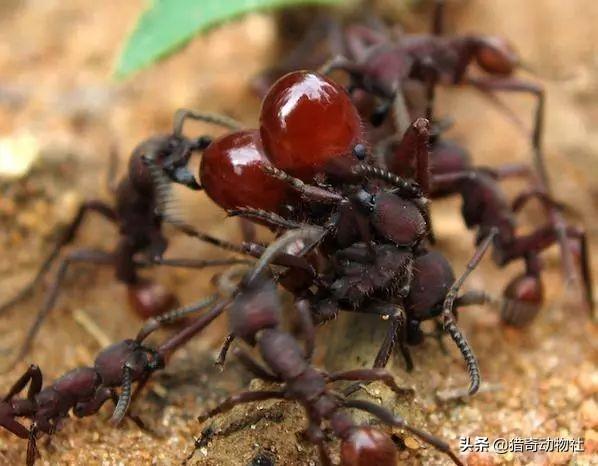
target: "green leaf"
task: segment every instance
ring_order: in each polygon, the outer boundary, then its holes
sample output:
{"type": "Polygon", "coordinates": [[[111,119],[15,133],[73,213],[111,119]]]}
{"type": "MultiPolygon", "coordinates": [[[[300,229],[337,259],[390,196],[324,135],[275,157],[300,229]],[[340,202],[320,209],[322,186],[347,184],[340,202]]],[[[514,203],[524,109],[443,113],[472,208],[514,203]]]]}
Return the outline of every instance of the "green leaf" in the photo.
{"type": "Polygon", "coordinates": [[[142,14],[133,32],[129,38],[123,50],[117,63],[115,73],[116,77],[121,78],[141,69],[170,54],[186,44],[196,34],[207,30],[223,22],[247,13],[260,10],[277,8],[307,4],[330,4],[339,3],[343,0],[154,0],[150,8],[142,14]]]}

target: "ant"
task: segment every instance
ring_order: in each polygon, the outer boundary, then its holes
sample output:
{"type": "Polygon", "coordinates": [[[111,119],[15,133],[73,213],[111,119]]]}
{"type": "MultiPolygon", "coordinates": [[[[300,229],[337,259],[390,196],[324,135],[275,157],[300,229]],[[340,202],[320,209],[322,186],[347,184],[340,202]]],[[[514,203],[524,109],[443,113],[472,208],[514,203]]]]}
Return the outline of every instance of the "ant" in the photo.
{"type": "MultiPolygon", "coordinates": [[[[473,353],[456,325],[451,311],[444,312],[441,305],[454,279],[450,265],[442,255],[430,253],[423,244],[429,230],[420,187],[389,172],[364,163],[368,153],[361,132],[360,117],[345,91],[334,82],[314,72],[299,71],[287,75],[275,84],[265,98],[262,107],[260,132],[249,130],[214,141],[204,152],[200,172],[203,187],[211,198],[225,210],[236,203],[239,207],[228,212],[232,215],[246,217],[276,229],[300,231],[306,224],[323,228],[316,254],[320,255],[319,273],[298,277],[295,269],[281,275],[280,283],[297,296],[310,293],[309,289],[315,287],[321,291],[312,295],[312,307],[320,322],[334,317],[340,308],[351,308],[360,312],[374,312],[391,318],[393,325],[374,365],[384,367],[397,338],[409,368],[413,366],[403,339],[410,325],[411,342],[421,341],[419,322],[442,315],[446,329],[463,353],[472,381],[470,390],[473,394],[479,386],[479,370],[473,353]],[[302,222],[300,214],[307,214],[313,205],[326,205],[323,216],[309,216],[302,222]],[[262,195],[265,185],[273,186],[267,197],[262,195]],[[326,126],[327,132],[315,132],[311,129],[326,126]],[[285,210],[291,213],[290,218],[277,214],[285,210]],[[306,183],[304,179],[319,182],[320,186],[306,183]],[[238,196],[237,186],[242,186],[243,196],[238,196]],[[410,280],[414,280],[419,288],[411,288],[410,280]],[[288,190],[296,191],[297,197],[289,196],[288,190]],[[243,163],[234,163],[239,155],[243,163]],[[323,187],[323,179],[332,184],[323,187]],[[391,188],[382,188],[381,184],[388,184],[391,188]]],[[[305,239],[298,235],[279,238],[285,255],[293,246],[306,253],[305,239]]],[[[427,145],[416,139],[409,139],[408,144],[415,142],[414,152],[427,145]]],[[[426,134],[427,120],[413,123],[426,134]]],[[[224,354],[234,335],[231,335],[223,349],[224,354]]],[[[490,239],[481,246],[484,251],[490,239]]]]}
{"type": "Polygon", "coordinates": [[[36,442],[40,435],[53,435],[71,412],[78,418],[94,415],[108,401],[114,402],[115,407],[111,423],[118,424],[126,415],[143,429],[143,422],[136,416],[127,412],[131,403],[144,387],[153,373],[163,368],[173,352],[185,344],[220,315],[227,301],[221,300],[214,303],[216,297],[210,297],[187,307],[183,307],[154,318],[152,322],[161,324],[150,328],[146,326],[136,339],[127,339],[104,348],[97,356],[93,366],[80,368],[69,371],[48,386],[43,387],[43,376],[38,366],[32,364],[14,384],[0,402],[0,425],[19,438],[28,440],[26,466],[33,466],[38,453],[36,442]],[[176,321],[209,306],[213,306],[207,313],[188,322],[184,328],[170,337],[156,349],[145,346],[142,342],[159,326],[176,321]],[[31,423],[29,429],[16,418],[30,419],[31,423]],[[28,386],[26,397],[17,399],[18,394],[28,386]],[[133,394],[132,384],[136,382],[137,386],[133,394]]]}
{"type": "MultiPolygon", "coordinates": [[[[318,446],[322,465],[332,465],[331,460],[325,446],[327,439],[322,426],[323,421],[329,422],[334,435],[341,440],[341,466],[348,466],[374,460],[380,466],[395,465],[397,460],[396,448],[390,438],[383,432],[373,427],[355,425],[342,409],[358,409],[372,414],[386,424],[402,428],[449,456],[456,465],[463,465],[445,442],[428,433],[409,425],[405,420],[380,406],[363,400],[351,400],[327,388],[328,384],[341,380],[380,381],[397,393],[403,392],[389,373],[380,368],[351,370],[337,373],[328,373],[315,368],[309,363],[314,350],[314,330],[308,300],[298,298],[295,303],[305,340],[305,348],[301,348],[296,340],[288,333],[279,329],[282,305],[274,282],[264,270],[270,259],[280,250],[280,242],[276,241],[268,247],[254,268],[248,272],[241,282],[229,311],[231,334],[258,348],[266,368],[243,350],[236,348],[234,352],[244,366],[257,377],[268,382],[284,384],[281,390],[246,391],[232,396],[199,418],[203,422],[214,416],[228,411],[238,404],[273,399],[284,399],[295,400],[305,408],[309,421],[305,434],[308,439],[318,446]],[[366,439],[370,440],[368,447],[363,447],[362,442],[366,439]]],[[[318,237],[318,232],[308,228],[303,231],[304,237],[313,240],[318,237]]]]}
{"type": "MultiPolygon", "coordinates": [[[[424,115],[432,122],[435,89],[440,84],[473,86],[492,98],[495,91],[517,92],[531,95],[537,100],[531,139],[534,158],[534,167],[537,173],[538,192],[545,199],[553,199],[542,150],[542,140],[545,100],[544,88],[538,84],[515,77],[514,72],[523,66],[516,53],[509,43],[500,37],[480,35],[466,35],[444,36],[444,20],[445,0],[437,0],[430,34],[403,34],[395,41],[390,40],[386,35],[370,28],[357,25],[347,29],[346,41],[350,59],[338,55],[322,67],[326,73],[335,69],[346,71],[351,78],[351,89],[361,89],[383,101],[372,116],[372,123],[380,124],[392,108],[395,112],[397,130],[401,133],[406,129],[406,119],[401,109],[405,104],[403,94],[404,87],[409,83],[420,83],[425,87],[426,102],[424,115]],[[470,72],[474,64],[483,72],[483,76],[476,76],[470,72]]],[[[569,238],[573,236],[580,242],[580,232],[568,227],[560,211],[553,202],[546,202],[545,206],[548,212],[551,226],[546,229],[545,237],[536,240],[551,243],[558,242],[561,249],[565,274],[568,279],[577,276],[574,268],[569,238]]],[[[529,264],[527,268],[534,269],[538,268],[529,264]]],[[[483,194],[479,188],[475,195],[483,194]]],[[[530,275],[537,275],[536,271],[530,271],[530,275]]],[[[453,180],[458,184],[460,178],[453,180]]]]}
{"type": "MultiPolygon", "coordinates": [[[[412,177],[423,187],[423,191],[433,199],[459,194],[463,201],[462,214],[468,229],[477,228],[477,242],[486,237],[491,228],[495,228],[497,232],[494,242],[493,259],[500,268],[517,259],[524,260],[525,272],[513,278],[507,285],[503,292],[502,320],[509,325],[521,327],[531,323],[543,304],[543,288],[540,277],[542,266],[539,254],[559,240],[559,228],[554,216],[549,216],[549,223],[525,235],[517,234],[515,214],[530,200],[538,199],[547,210],[551,208],[562,210],[563,206],[554,200],[546,191],[536,184],[521,193],[509,204],[498,182],[509,177],[522,176],[534,179],[533,175],[528,167],[521,165],[507,165],[495,169],[473,166],[468,151],[457,144],[441,137],[440,130],[432,136],[430,150],[413,151],[404,141],[419,140],[415,145],[422,147],[427,141],[426,136],[412,125],[398,144],[390,145],[382,162],[392,172],[408,178],[412,177]]],[[[591,272],[589,265],[589,253],[586,235],[582,228],[566,226],[565,231],[568,241],[568,250],[574,251],[579,259],[583,289],[583,304],[591,312],[594,305],[591,272]]]]}
{"type": "Polygon", "coordinates": [[[57,271],[35,320],[29,329],[12,367],[26,355],[43,322],[54,307],[67,271],[72,264],[87,263],[112,266],[115,271],[116,279],[127,286],[129,301],[136,313],[144,317],[161,314],[176,304],[176,297],[158,284],[139,275],[139,269],[155,265],[174,267],[201,268],[239,263],[237,259],[203,260],[162,258],[169,242],[162,233],[163,218],[158,211],[159,194],[146,160],[151,159],[155,170],[159,171],[168,179],[194,190],[201,189],[188,169],[187,164],[192,153],[209,145],[211,138],[203,136],[193,140],[183,135],[183,123],[189,118],[204,121],[232,129],[239,127],[238,123],[225,116],[198,113],[182,108],[175,115],[172,133],[148,138],[135,148],[129,160],[128,171],[114,190],[115,200],[113,205],[97,199],[86,201],[80,205],[75,216],[48,255],[31,281],[12,298],[0,305],[0,314],[8,310],[29,296],[50,270],[53,264],[60,256],[62,249],[73,242],[86,217],[91,213],[95,213],[117,226],[119,233],[118,243],[112,252],[92,249],[78,249],[67,254],[58,265],[57,271]]]}

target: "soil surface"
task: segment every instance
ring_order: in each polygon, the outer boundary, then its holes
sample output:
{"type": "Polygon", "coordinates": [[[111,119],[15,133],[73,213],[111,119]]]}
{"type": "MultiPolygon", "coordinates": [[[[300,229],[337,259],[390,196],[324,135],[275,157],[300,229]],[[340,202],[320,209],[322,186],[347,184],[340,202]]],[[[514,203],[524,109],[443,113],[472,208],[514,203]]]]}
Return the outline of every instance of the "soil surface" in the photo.
{"type": "MultiPolygon", "coordinates": [[[[134,144],[154,133],[168,131],[174,110],[182,106],[226,113],[255,127],[260,104],[247,86],[252,77],[276,58],[276,25],[269,15],[253,15],[197,39],[177,55],[125,82],[115,82],[110,76],[117,53],[145,2],[108,0],[94,4],[84,0],[0,1],[0,145],[38,158],[27,175],[17,180],[0,179],[0,295],[4,301],[29,279],[82,199],[111,199],[105,183],[110,150],[119,150],[122,171],[134,144]]],[[[486,386],[475,398],[443,401],[444,392],[467,385],[462,359],[448,340],[446,354],[432,338],[413,350],[416,369],[407,374],[399,357],[390,366],[401,384],[417,390],[413,399],[396,399],[374,383],[365,395],[395,409],[416,425],[444,438],[457,450],[460,436],[512,439],[516,437],[585,439],[585,453],[462,454],[468,465],[598,465],[598,331],[579,305],[579,293],[562,278],[557,248],[546,252],[546,306],[530,329],[518,331],[501,326],[495,309],[480,306],[461,313],[460,324],[478,356],[486,386]]],[[[598,250],[598,29],[598,3],[593,0],[470,0],[450,3],[450,31],[495,33],[508,37],[547,88],[548,102],[545,141],[549,169],[555,191],[570,208],[570,220],[586,225],[593,251],[598,250]]],[[[40,441],[41,465],[178,465],[194,451],[194,437],[203,431],[195,417],[228,394],[248,386],[250,379],[231,358],[224,373],[214,368],[214,357],[227,325],[224,319],[181,351],[134,407],[153,432],[143,432],[127,421],[117,430],[108,423],[110,408],[91,418],[67,420],[50,443],[40,441]]],[[[133,336],[141,323],[127,308],[125,288],[115,282],[111,270],[77,265],[68,275],[60,301],[47,320],[29,356],[10,372],[0,375],[0,393],[4,393],[32,361],[41,366],[46,382],[77,366],[92,364],[95,354],[107,342],[133,336]],[[82,323],[90,321],[101,330],[99,335],[82,323]]],[[[299,407],[274,401],[242,407],[214,420],[213,429],[227,431],[196,451],[187,463],[195,465],[318,465],[316,452],[299,436],[305,420],[299,407]]],[[[500,112],[473,90],[443,90],[439,97],[439,114],[454,116],[456,123],[451,135],[466,144],[480,166],[531,160],[526,140],[500,112]]],[[[440,247],[460,272],[473,251],[473,235],[464,228],[457,201],[442,201],[432,207],[440,247]]],[[[0,318],[0,366],[9,362],[44,298],[42,290],[0,318]]],[[[221,238],[239,240],[239,228],[201,194],[180,196],[188,221],[221,238]]],[[[184,304],[213,292],[213,271],[155,270],[147,273],[173,290],[184,304]]],[[[367,364],[370,355],[358,354],[342,341],[347,322],[341,319],[321,331],[318,360],[345,367],[367,364]],[[334,345],[335,357],[323,353],[326,344],[334,345]]],[[[496,295],[519,269],[517,265],[498,270],[487,259],[466,284],[467,289],[483,288],[496,295]]],[[[90,218],[74,245],[110,250],[114,245],[114,228],[97,218],[90,218]]],[[[446,459],[397,430],[403,464],[448,464],[446,459]]],[[[167,257],[217,258],[223,253],[166,229],[172,240],[167,257]]],[[[0,464],[23,464],[26,443],[0,429],[0,464]]],[[[509,97],[505,99],[527,123],[533,112],[529,97],[509,97]]],[[[426,12],[422,8],[404,13],[409,28],[425,28],[426,12]]],[[[536,205],[523,213],[524,229],[544,221],[536,205]]],[[[202,124],[189,124],[189,133],[216,135],[220,131],[202,124]]],[[[376,2],[388,14],[398,1],[376,2]]],[[[523,186],[511,181],[505,185],[512,194],[523,186]]],[[[592,269],[598,271],[598,254],[591,255],[592,269]]]]}

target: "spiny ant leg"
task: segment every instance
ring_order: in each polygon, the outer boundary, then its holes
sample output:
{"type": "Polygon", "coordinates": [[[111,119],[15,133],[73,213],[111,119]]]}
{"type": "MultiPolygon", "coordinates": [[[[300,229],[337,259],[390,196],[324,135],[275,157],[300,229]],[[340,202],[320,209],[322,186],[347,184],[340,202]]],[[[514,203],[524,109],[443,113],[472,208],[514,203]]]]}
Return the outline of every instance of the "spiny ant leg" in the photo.
{"type": "Polygon", "coordinates": [[[466,279],[479,263],[492,242],[497,233],[497,229],[493,227],[488,235],[480,244],[472,257],[468,263],[464,272],[452,285],[447,294],[444,302],[442,316],[444,327],[458,347],[466,362],[471,381],[468,394],[472,395],[476,393],[481,382],[479,366],[476,358],[467,340],[457,326],[454,316],[454,303],[457,297],[458,291],[466,279]]]}
{"type": "Polygon", "coordinates": [[[43,377],[40,368],[36,365],[32,364],[18,380],[13,385],[9,391],[2,400],[4,402],[10,401],[14,396],[20,392],[30,383],[27,395],[27,400],[33,400],[34,398],[41,390],[43,382],[43,377]]]}
{"type": "Polygon", "coordinates": [[[405,361],[407,371],[413,370],[413,362],[407,348],[404,343],[406,324],[406,318],[405,311],[401,308],[397,306],[393,306],[394,311],[390,318],[391,322],[384,340],[375,360],[374,365],[375,368],[382,368],[386,366],[393,348],[398,341],[405,361]]]}
{"type": "Polygon", "coordinates": [[[406,422],[403,418],[396,416],[391,412],[385,408],[379,405],[363,400],[345,400],[342,404],[346,407],[361,410],[369,413],[376,417],[386,424],[402,428],[429,444],[442,453],[447,454],[456,465],[460,466],[464,466],[461,461],[451,449],[447,443],[435,436],[412,426],[406,422]]]}
{"type": "Polygon", "coordinates": [[[158,316],[149,319],[138,333],[135,341],[141,342],[157,329],[180,320],[213,304],[218,299],[218,295],[211,295],[188,306],[181,307],[167,312],[158,316]]]}
{"type": "Polygon", "coordinates": [[[192,320],[186,327],[173,335],[158,347],[157,352],[160,357],[164,360],[168,359],[172,353],[185,344],[222,314],[226,308],[231,302],[233,298],[226,298],[214,304],[210,310],[205,314],[192,320]]]}
{"type": "Polygon", "coordinates": [[[393,376],[383,368],[366,368],[364,369],[359,369],[332,373],[327,375],[327,381],[332,382],[345,380],[350,381],[381,381],[397,394],[406,394],[413,395],[413,390],[409,388],[404,388],[397,385],[393,376]]]}
{"type": "Polygon", "coordinates": [[[156,258],[151,258],[147,260],[137,260],[134,262],[136,266],[145,267],[156,265],[167,267],[201,269],[211,267],[225,266],[243,264],[251,264],[252,262],[248,260],[232,258],[226,259],[210,259],[206,260],[202,259],[172,258],[162,258],[158,257],[156,258]]]}
{"type": "Polygon", "coordinates": [[[421,189],[417,183],[411,180],[406,180],[387,170],[364,164],[360,164],[355,167],[353,171],[355,175],[382,180],[390,184],[397,189],[401,196],[411,198],[420,198],[424,196],[421,189]]]}
{"type": "Polygon", "coordinates": [[[185,120],[190,119],[201,121],[224,127],[232,131],[238,130],[242,128],[242,124],[228,116],[210,113],[203,113],[188,109],[183,108],[176,111],[173,121],[173,134],[181,137],[185,120]]]}
{"type": "Polygon", "coordinates": [[[235,348],[233,351],[234,355],[238,358],[242,365],[257,378],[270,382],[281,382],[281,379],[271,373],[265,368],[260,364],[251,356],[245,351],[240,348],[235,348]]]}
{"type": "Polygon", "coordinates": [[[223,367],[225,363],[227,355],[231,345],[235,339],[235,335],[231,333],[226,336],[226,337],[222,345],[218,355],[215,362],[217,366],[223,367]]]}
{"type": "Polygon", "coordinates": [[[28,441],[26,457],[26,462],[27,466],[33,466],[37,457],[39,454],[37,447],[36,440],[37,430],[35,426],[36,425],[32,425],[28,432],[28,441]]]}
{"type": "Polygon", "coordinates": [[[252,270],[248,274],[245,281],[249,284],[262,274],[264,270],[270,263],[274,262],[277,256],[283,253],[288,246],[300,240],[304,241],[305,245],[304,249],[296,255],[301,256],[305,254],[315,247],[324,237],[328,232],[326,229],[314,226],[306,226],[300,229],[291,230],[283,234],[266,248],[252,270]]]}
{"type": "Polygon", "coordinates": [[[247,218],[256,219],[266,223],[274,228],[291,229],[301,228],[302,224],[291,220],[288,220],[274,213],[260,209],[249,208],[245,207],[246,208],[239,208],[228,211],[229,216],[238,216],[244,219],[247,218]]]}
{"type": "Polygon", "coordinates": [[[55,278],[49,289],[47,296],[34,321],[28,331],[15,360],[7,367],[11,368],[23,358],[28,352],[34,339],[42,324],[53,308],[56,301],[69,266],[74,263],[111,264],[113,261],[113,255],[104,251],[90,250],[84,250],[82,249],[71,253],[64,259],[60,265],[55,278]]]}
{"type": "Polygon", "coordinates": [[[246,391],[229,397],[213,409],[198,417],[198,421],[201,423],[219,414],[223,414],[229,411],[237,405],[240,404],[259,401],[263,401],[271,399],[284,399],[285,395],[285,391],[246,391]]]}
{"type": "Polygon", "coordinates": [[[337,204],[343,200],[343,196],[335,192],[315,186],[304,183],[301,179],[295,178],[283,171],[271,165],[263,165],[262,169],[268,174],[277,179],[287,184],[296,191],[304,198],[309,201],[318,202],[328,204],[337,204]]]}
{"type": "Polygon", "coordinates": [[[33,279],[11,299],[0,305],[0,315],[27,297],[39,283],[49,270],[53,263],[59,255],[63,247],[64,247],[73,241],[88,212],[96,212],[112,222],[116,222],[116,214],[112,208],[107,204],[98,200],[92,200],[84,203],[80,206],[77,213],[39,269],[33,279]]]}
{"type": "Polygon", "coordinates": [[[455,307],[460,307],[474,305],[492,304],[496,304],[498,300],[497,298],[485,292],[477,290],[472,290],[474,291],[469,291],[458,297],[456,299],[454,303],[455,307]]]}

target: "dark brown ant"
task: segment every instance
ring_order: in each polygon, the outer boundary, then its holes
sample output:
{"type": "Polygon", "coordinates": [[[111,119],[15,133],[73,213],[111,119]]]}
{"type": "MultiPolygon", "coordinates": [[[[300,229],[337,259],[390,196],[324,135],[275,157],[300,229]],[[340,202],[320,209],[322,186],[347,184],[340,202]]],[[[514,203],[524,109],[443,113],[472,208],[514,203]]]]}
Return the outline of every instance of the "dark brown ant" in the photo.
{"type": "MultiPolygon", "coordinates": [[[[355,425],[341,410],[347,408],[359,409],[370,413],[388,425],[403,428],[450,457],[455,464],[463,464],[446,443],[430,434],[409,425],[406,421],[380,406],[363,400],[350,400],[328,388],[328,384],[339,380],[380,381],[396,392],[402,392],[390,374],[381,368],[352,370],[336,373],[327,373],[313,367],[309,362],[313,352],[314,334],[309,301],[300,298],[295,301],[305,339],[305,348],[301,349],[297,341],[288,333],[279,329],[282,305],[274,281],[263,272],[267,264],[279,251],[281,244],[279,240],[268,247],[254,269],[249,272],[242,281],[229,311],[229,319],[232,335],[258,348],[266,368],[241,349],[236,348],[235,353],[246,368],[259,378],[269,382],[284,384],[282,390],[246,391],[230,397],[198,419],[203,422],[211,417],[228,411],[238,404],[273,399],[288,399],[298,401],[305,409],[310,423],[304,432],[308,439],[318,446],[322,463],[327,466],[332,464],[325,446],[327,439],[322,426],[325,421],[329,422],[334,435],[341,440],[341,466],[349,466],[375,460],[377,465],[384,466],[397,464],[396,448],[387,435],[375,428],[355,425]],[[364,438],[369,438],[372,444],[366,449],[361,444],[364,438]]],[[[301,232],[311,240],[318,237],[318,233],[308,229],[301,232]]]]}
{"type": "MultiPolygon", "coordinates": [[[[543,289],[540,277],[542,266],[539,254],[558,241],[559,229],[549,214],[549,223],[523,236],[517,232],[515,215],[529,200],[538,199],[548,212],[550,208],[563,209],[562,205],[553,200],[538,184],[529,168],[522,165],[507,165],[496,169],[475,167],[471,163],[471,158],[466,150],[454,142],[443,139],[438,133],[433,137],[430,151],[412,151],[403,141],[420,138],[419,147],[425,142],[425,135],[415,130],[415,123],[407,131],[402,141],[388,150],[385,161],[392,172],[408,178],[412,177],[418,181],[428,195],[433,199],[458,194],[463,198],[462,214],[468,228],[477,230],[477,242],[486,237],[491,228],[495,228],[497,232],[494,242],[493,259],[501,267],[517,259],[523,260],[526,268],[524,273],[513,278],[505,288],[502,312],[503,321],[514,326],[524,326],[531,322],[543,305],[543,289]],[[532,187],[522,192],[510,204],[499,185],[499,180],[520,175],[532,180],[532,187]]],[[[568,247],[578,252],[583,289],[583,303],[590,312],[594,307],[592,283],[586,234],[581,228],[566,226],[565,232],[569,241],[568,247]]]]}
{"type": "MultiPolygon", "coordinates": [[[[406,119],[397,110],[404,105],[403,98],[404,86],[415,81],[424,85],[426,96],[425,117],[432,121],[435,90],[438,84],[453,85],[470,85],[491,96],[494,91],[501,91],[525,93],[534,96],[537,102],[531,139],[534,157],[534,167],[538,174],[536,190],[546,199],[553,199],[542,150],[542,139],[544,112],[544,88],[540,85],[515,77],[514,72],[523,66],[512,47],[501,37],[478,35],[444,36],[444,0],[436,0],[431,34],[403,34],[395,41],[390,40],[386,35],[370,28],[359,26],[350,27],[345,35],[350,58],[336,57],[324,66],[325,70],[342,69],[351,76],[353,89],[361,89],[382,99],[383,103],[373,115],[373,122],[380,123],[391,109],[395,110],[398,132],[404,132],[406,119]],[[471,73],[474,63],[486,75],[476,76],[471,73]]],[[[541,241],[551,243],[558,242],[561,249],[565,274],[568,279],[576,277],[569,238],[573,235],[579,237],[579,232],[568,227],[559,209],[552,202],[546,205],[552,230],[541,241]]],[[[477,191],[476,196],[483,192],[477,191]]]]}
{"type": "Polygon", "coordinates": [[[40,283],[60,256],[63,248],[71,244],[89,213],[96,213],[115,225],[119,231],[119,240],[113,252],[91,249],[79,249],[69,252],[58,265],[57,271],[35,320],[29,330],[13,364],[19,361],[29,350],[36,334],[55,304],[68,269],[72,264],[83,263],[109,265],[114,268],[117,280],[127,286],[130,304],[137,314],[144,317],[161,314],[175,305],[177,298],[160,285],[139,275],[139,269],[154,265],[197,268],[238,263],[237,259],[200,260],[163,258],[168,242],[162,231],[162,217],[158,210],[159,192],[147,162],[151,159],[153,168],[172,181],[186,186],[193,190],[202,189],[186,166],[193,152],[205,148],[211,141],[207,136],[191,139],[183,135],[183,125],[186,119],[196,119],[231,128],[238,128],[238,123],[224,116],[200,113],[182,109],[175,114],[173,132],[169,134],[153,137],[139,144],[134,150],[129,160],[128,171],[114,191],[116,201],[111,205],[101,200],[90,200],[81,204],[76,214],[31,281],[12,298],[0,305],[0,314],[8,310],[29,296],[40,283]]]}
{"type": "Polygon", "coordinates": [[[169,312],[153,320],[162,324],[173,322],[211,305],[211,310],[193,320],[155,349],[143,345],[143,341],[159,326],[145,327],[135,340],[127,339],[109,346],[99,353],[92,367],[83,367],[69,371],[44,389],[42,373],[38,366],[31,365],[12,387],[0,403],[0,425],[18,437],[28,440],[26,464],[32,466],[38,454],[36,442],[40,435],[53,435],[71,412],[77,417],[84,417],[96,414],[107,401],[113,401],[116,405],[112,418],[113,423],[117,425],[126,415],[142,428],[144,423],[137,417],[127,413],[130,403],[143,388],[155,371],[162,369],[173,352],[182,346],[219,316],[228,301],[222,300],[214,303],[215,297],[211,297],[195,304],[169,312]],[[25,399],[15,397],[29,385],[25,399]],[[27,419],[32,421],[28,429],[17,418],[27,419]],[[131,385],[136,382],[137,386],[134,394],[131,385]]]}

